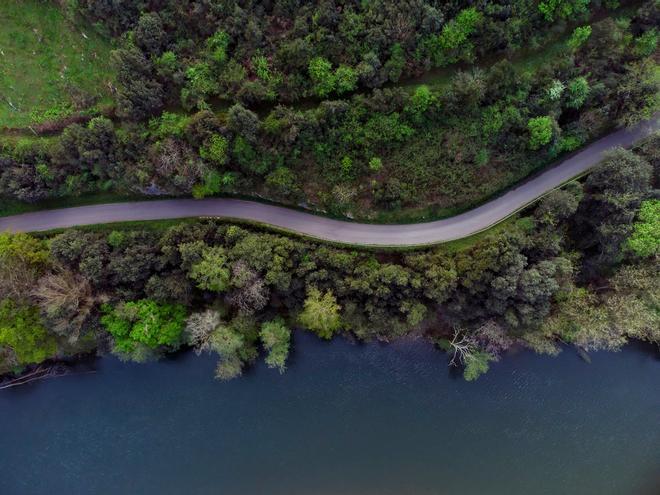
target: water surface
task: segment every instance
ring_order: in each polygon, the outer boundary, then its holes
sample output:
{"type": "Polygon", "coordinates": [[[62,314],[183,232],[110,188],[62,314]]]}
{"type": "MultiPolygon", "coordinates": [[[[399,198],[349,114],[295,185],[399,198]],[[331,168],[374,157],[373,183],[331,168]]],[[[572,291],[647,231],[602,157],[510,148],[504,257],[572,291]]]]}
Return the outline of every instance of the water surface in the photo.
{"type": "Polygon", "coordinates": [[[468,383],[448,373],[446,357],[423,342],[357,345],[339,339],[329,344],[298,332],[288,373],[281,375],[259,363],[242,378],[225,384],[212,379],[215,358],[188,353],[169,360],[143,365],[122,363],[111,357],[96,361],[97,373],[69,376],[0,392],[0,493],[4,495],[113,494],[244,494],[360,494],[628,495],[660,493],[660,360],[651,348],[632,346],[619,353],[596,353],[587,365],[569,349],[555,359],[524,352],[507,357],[476,382],[468,383]]]}

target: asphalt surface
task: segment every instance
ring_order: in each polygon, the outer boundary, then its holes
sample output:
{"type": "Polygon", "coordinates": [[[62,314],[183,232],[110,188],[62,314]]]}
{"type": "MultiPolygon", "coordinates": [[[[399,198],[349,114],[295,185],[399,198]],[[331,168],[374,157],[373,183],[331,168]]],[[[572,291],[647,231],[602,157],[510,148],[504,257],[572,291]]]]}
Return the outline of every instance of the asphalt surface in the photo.
{"type": "Polygon", "coordinates": [[[105,223],[198,217],[219,217],[253,221],[274,226],[316,238],[341,243],[377,246],[411,246],[438,243],[464,238],[488,228],[505,219],[551,190],[584,173],[599,162],[607,151],[615,147],[629,147],[636,141],[660,128],[660,119],[657,114],[652,120],[627,130],[618,130],[587,146],[578,153],[537,175],[521,183],[500,196],[476,208],[450,218],[424,223],[396,225],[365,224],[332,219],[283,207],[236,199],[180,199],[104,204],[33,212],[0,218],[0,230],[31,232],[105,223]]]}

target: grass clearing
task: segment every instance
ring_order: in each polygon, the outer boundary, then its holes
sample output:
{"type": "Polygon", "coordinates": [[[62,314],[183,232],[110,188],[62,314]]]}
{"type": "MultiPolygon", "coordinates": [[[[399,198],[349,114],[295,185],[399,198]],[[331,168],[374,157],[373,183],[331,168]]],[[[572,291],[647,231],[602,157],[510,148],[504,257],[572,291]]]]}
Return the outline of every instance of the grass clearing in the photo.
{"type": "Polygon", "coordinates": [[[111,43],[95,32],[91,26],[78,21],[72,22],[65,17],[61,9],[51,0],[0,0],[0,98],[0,127],[21,128],[31,124],[63,117],[74,111],[83,109],[99,103],[111,102],[109,84],[113,79],[113,71],[109,62],[111,43]]]}

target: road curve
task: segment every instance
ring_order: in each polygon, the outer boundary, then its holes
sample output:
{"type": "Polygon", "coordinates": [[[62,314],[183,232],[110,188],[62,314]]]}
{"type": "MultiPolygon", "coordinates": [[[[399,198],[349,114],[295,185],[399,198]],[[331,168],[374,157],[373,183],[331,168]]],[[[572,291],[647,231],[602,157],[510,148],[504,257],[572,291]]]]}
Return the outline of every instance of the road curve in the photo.
{"type": "Polygon", "coordinates": [[[105,223],[198,217],[218,217],[252,221],[266,224],[319,239],[340,243],[370,246],[417,246],[444,242],[463,238],[484,230],[505,219],[551,190],[588,170],[603,158],[603,154],[614,147],[629,147],[637,140],[646,136],[659,128],[660,120],[657,115],[652,120],[626,130],[618,130],[587,146],[583,150],[551,168],[516,186],[504,194],[476,208],[450,218],[425,223],[396,225],[363,224],[332,219],[283,207],[243,200],[210,198],[202,200],[178,199],[94,205],[33,212],[0,218],[0,230],[31,232],[105,223]]]}

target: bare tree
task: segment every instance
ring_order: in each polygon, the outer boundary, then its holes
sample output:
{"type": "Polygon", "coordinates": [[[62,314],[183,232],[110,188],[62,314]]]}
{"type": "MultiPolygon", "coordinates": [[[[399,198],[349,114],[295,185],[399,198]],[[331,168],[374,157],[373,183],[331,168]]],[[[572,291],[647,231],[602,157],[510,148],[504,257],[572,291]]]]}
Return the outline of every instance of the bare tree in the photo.
{"type": "Polygon", "coordinates": [[[59,335],[65,336],[72,343],[76,342],[80,336],[85,322],[97,302],[105,297],[101,295],[94,295],[90,282],[85,277],[62,268],[58,268],[55,272],[49,273],[40,278],[32,291],[32,295],[37,302],[47,320],[51,323],[52,330],[59,335]]]}
{"type": "Polygon", "coordinates": [[[450,366],[456,366],[463,365],[468,361],[473,358],[474,354],[477,350],[476,342],[473,337],[469,335],[463,330],[459,328],[455,328],[452,340],[450,342],[450,347],[453,352],[452,358],[450,362],[450,366]]]}
{"type": "Polygon", "coordinates": [[[195,353],[199,355],[203,352],[210,351],[212,346],[211,337],[213,333],[221,323],[220,315],[218,311],[212,309],[208,309],[202,312],[192,313],[188,318],[184,332],[187,342],[194,347],[195,353]]]}

